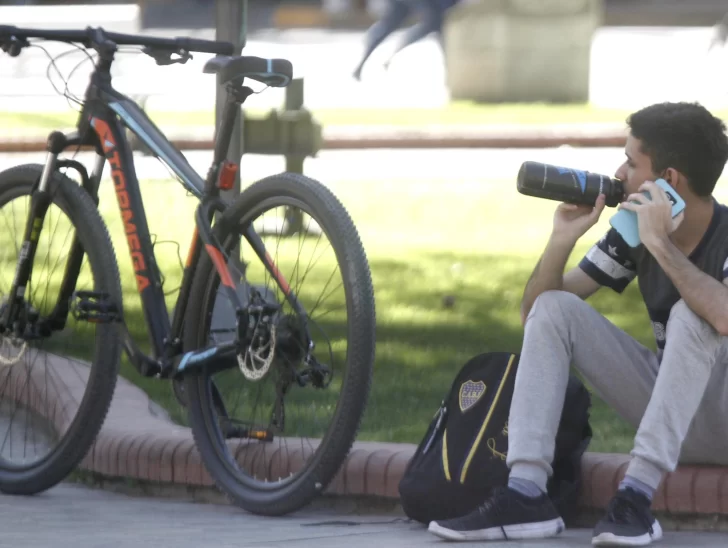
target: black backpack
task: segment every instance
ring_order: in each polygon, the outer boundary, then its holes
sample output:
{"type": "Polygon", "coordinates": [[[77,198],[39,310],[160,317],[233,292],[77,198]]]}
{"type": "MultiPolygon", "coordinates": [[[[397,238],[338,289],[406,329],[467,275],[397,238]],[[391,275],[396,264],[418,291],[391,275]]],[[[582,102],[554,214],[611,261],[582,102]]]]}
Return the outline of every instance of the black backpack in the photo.
{"type": "MultiPolygon", "coordinates": [[[[486,499],[494,487],[507,485],[509,471],[505,462],[508,448],[507,423],[519,359],[519,354],[497,352],[478,355],[467,362],[456,377],[448,394],[435,415],[423,439],[409,463],[399,484],[400,499],[405,515],[421,523],[458,517],[467,514],[486,499]]],[[[557,436],[554,459],[552,465],[554,472],[547,485],[548,494],[567,523],[574,517],[580,484],[581,458],[591,440],[592,432],[589,422],[590,393],[575,375],[570,375],[565,401],[557,436]]]]}

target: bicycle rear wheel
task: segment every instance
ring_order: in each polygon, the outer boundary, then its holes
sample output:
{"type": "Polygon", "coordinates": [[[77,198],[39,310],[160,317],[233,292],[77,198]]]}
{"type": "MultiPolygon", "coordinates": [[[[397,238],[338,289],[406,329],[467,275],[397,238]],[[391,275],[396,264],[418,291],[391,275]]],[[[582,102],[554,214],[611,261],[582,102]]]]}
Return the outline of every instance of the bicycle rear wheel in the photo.
{"type": "MultiPolygon", "coordinates": [[[[105,295],[105,302],[121,309],[121,293],[118,269],[108,232],[92,200],[77,183],[56,172],[48,183],[52,200],[38,237],[31,278],[25,290],[23,310],[16,323],[22,322],[23,328],[20,337],[15,326],[7,326],[0,334],[0,491],[9,494],[35,494],[58,484],[80,463],[93,443],[106,417],[116,384],[121,347],[116,323],[93,323],[75,314],[55,314],[57,304],[84,305],[77,294],[69,301],[59,302],[59,290],[74,244],[80,244],[83,254],[75,286],[76,291],[86,291],[90,295],[105,295]],[[51,321],[51,317],[65,320],[65,327],[51,321]]],[[[8,295],[20,254],[33,190],[43,170],[41,165],[24,165],[0,172],[0,318],[8,303],[8,295]]]]}
{"type": "MultiPolygon", "coordinates": [[[[267,515],[281,515],[300,509],[325,489],[344,461],[358,430],[370,389],[375,349],[375,306],[369,267],[359,236],[346,210],[328,189],[308,177],[286,173],[264,179],[248,187],[223,215],[218,225],[232,227],[219,238],[243,305],[269,310],[249,316],[255,327],[254,341],[238,356],[239,368],[213,373],[204,370],[184,377],[190,424],[203,461],[219,487],[237,504],[250,512],[267,515]],[[282,273],[307,314],[302,316],[285,296],[281,286],[240,234],[251,224],[260,235],[278,270],[282,273]],[[321,370],[305,364],[306,328],[315,344],[313,355],[321,370]],[[308,374],[308,384],[297,383],[308,374]]],[[[185,325],[185,349],[189,351],[235,338],[235,318],[228,300],[220,290],[220,278],[207,253],[203,255],[193,282],[185,325]]]]}

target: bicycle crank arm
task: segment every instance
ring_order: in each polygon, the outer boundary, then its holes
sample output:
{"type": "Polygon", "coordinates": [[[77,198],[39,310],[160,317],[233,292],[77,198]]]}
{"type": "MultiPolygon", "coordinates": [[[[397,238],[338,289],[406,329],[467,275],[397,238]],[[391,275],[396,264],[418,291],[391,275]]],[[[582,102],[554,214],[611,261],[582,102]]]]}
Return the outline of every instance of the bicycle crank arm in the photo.
{"type": "Polygon", "coordinates": [[[197,372],[204,368],[210,373],[214,373],[228,369],[238,367],[237,356],[238,347],[236,342],[232,342],[197,350],[191,351],[183,354],[172,377],[178,378],[190,372],[197,372]]]}

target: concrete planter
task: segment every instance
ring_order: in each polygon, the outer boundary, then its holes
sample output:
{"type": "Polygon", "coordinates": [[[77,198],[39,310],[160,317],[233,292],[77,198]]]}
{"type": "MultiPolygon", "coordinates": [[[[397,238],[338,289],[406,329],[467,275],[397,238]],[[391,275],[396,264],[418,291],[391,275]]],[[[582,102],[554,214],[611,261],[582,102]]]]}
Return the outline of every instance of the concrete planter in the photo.
{"type": "Polygon", "coordinates": [[[323,11],[331,15],[341,15],[346,14],[350,11],[354,9],[356,2],[353,0],[322,0],[322,7],[323,11]]]}
{"type": "Polygon", "coordinates": [[[450,11],[444,29],[447,82],[452,98],[489,102],[583,102],[588,100],[590,52],[593,33],[601,23],[603,16],[603,0],[472,0],[463,2],[450,11]]]}

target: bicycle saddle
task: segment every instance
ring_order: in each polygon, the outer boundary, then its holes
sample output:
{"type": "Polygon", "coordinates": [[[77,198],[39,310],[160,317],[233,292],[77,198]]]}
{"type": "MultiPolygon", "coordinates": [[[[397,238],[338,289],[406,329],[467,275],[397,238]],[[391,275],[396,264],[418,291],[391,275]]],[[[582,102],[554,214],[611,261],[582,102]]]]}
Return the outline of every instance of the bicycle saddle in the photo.
{"type": "Polygon", "coordinates": [[[291,62],[285,59],[268,59],[251,56],[217,56],[208,60],[203,69],[204,73],[220,74],[223,83],[240,83],[245,78],[252,79],[272,87],[284,87],[289,84],[292,78],[293,71],[291,62]]]}

